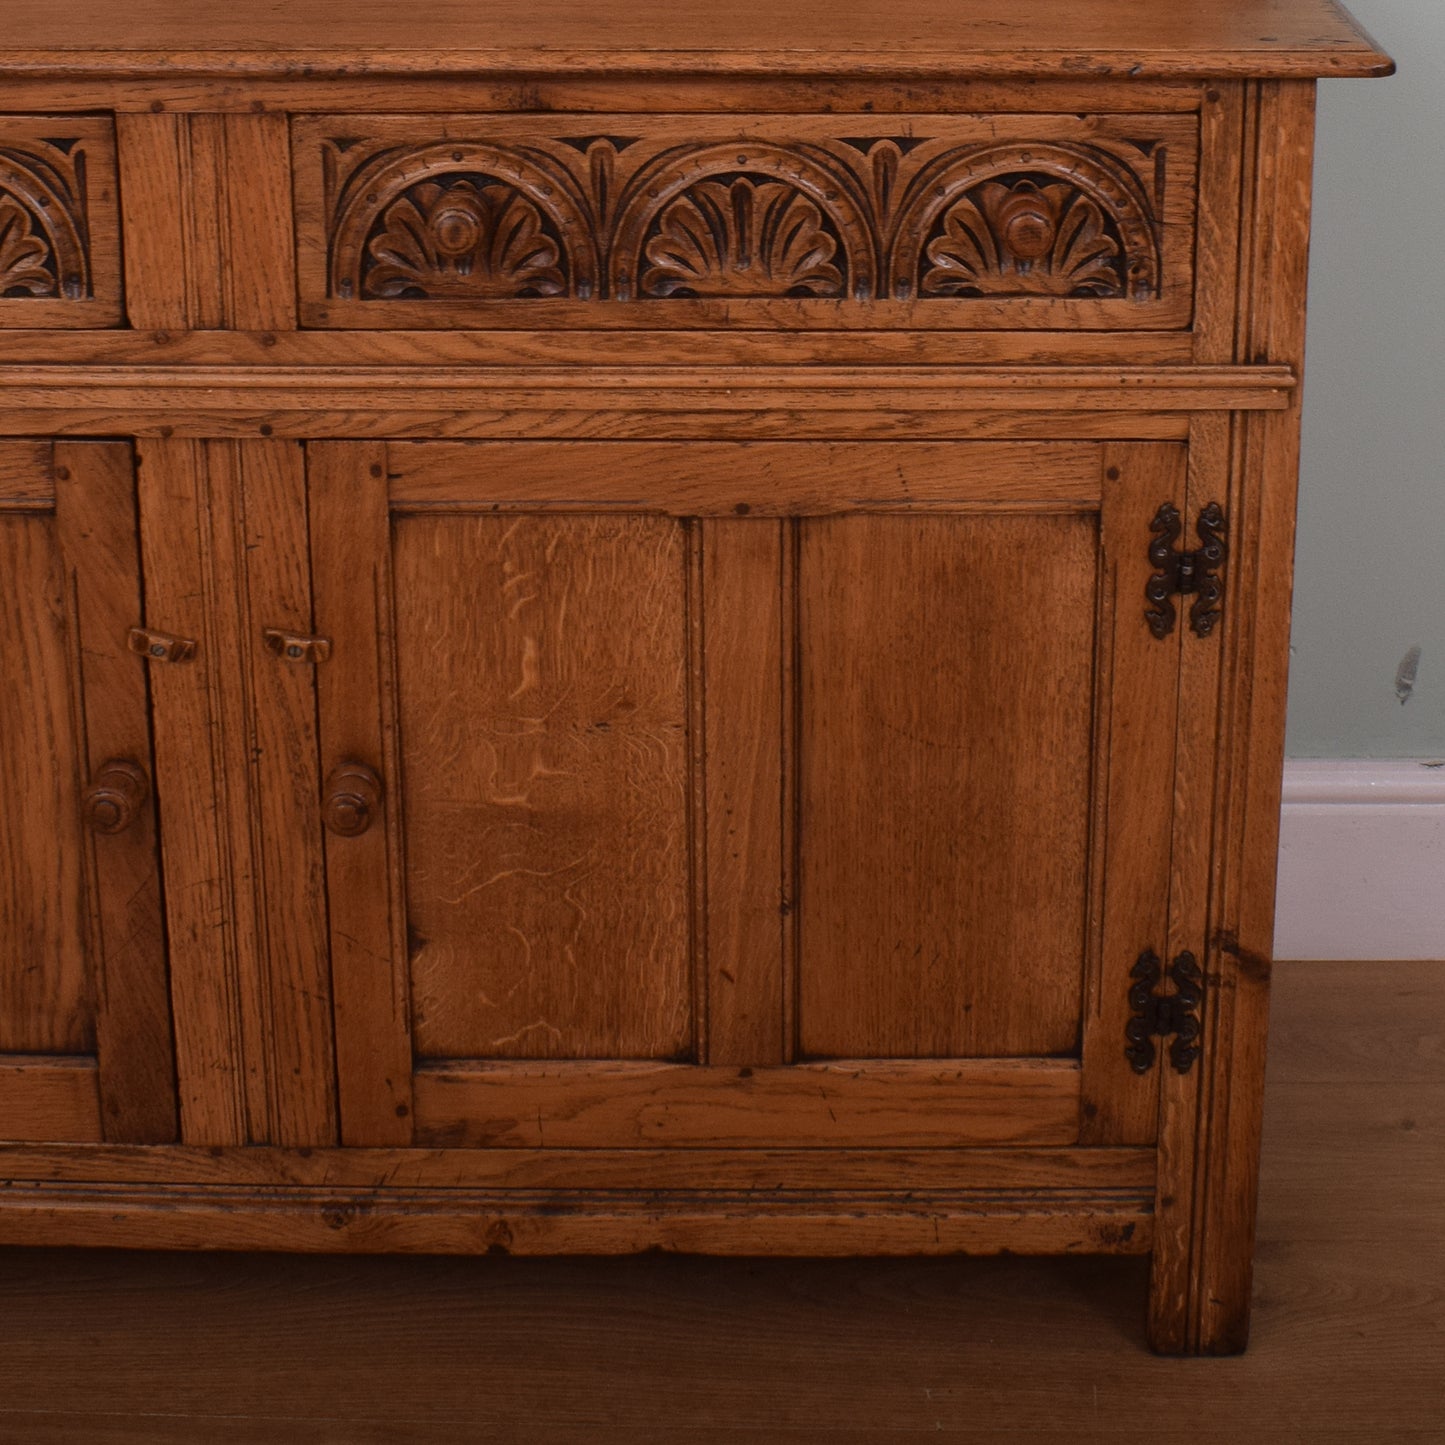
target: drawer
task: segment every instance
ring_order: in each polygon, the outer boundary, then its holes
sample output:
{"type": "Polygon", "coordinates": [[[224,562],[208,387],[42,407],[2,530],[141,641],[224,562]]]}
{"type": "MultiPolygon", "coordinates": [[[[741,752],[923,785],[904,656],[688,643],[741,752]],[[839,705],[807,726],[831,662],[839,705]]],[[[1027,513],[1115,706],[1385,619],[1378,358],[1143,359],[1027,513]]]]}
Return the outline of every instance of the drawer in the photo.
{"type": "Polygon", "coordinates": [[[0,328],[104,327],[121,321],[120,251],[114,130],[109,118],[90,116],[34,116],[0,115],[0,328]]]}
{"type": "Polygon", "coordinates": [[[292,130],[301,324],[316,327],[689,327],[1111,330],[1182,330],[1191,326],[1199,145],[1197,114],[755,116],[641,115],[411,116],[339,115],[296,117],[292,130]]]}

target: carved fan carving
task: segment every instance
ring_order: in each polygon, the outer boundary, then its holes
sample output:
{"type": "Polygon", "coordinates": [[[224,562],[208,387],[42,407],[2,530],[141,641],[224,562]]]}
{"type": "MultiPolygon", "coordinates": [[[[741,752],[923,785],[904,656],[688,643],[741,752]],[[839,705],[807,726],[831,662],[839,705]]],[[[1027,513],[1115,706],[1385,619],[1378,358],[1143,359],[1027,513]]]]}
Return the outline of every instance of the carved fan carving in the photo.
{"type": "Polygon", "coordinates": [[[89,296],[91,282],[85,223],[83,152],[71,153],[75,143],[26,140],[0,146],[0,299],[58,298],[77,300],[89,296]]]}
{"type": "Polygon", "coordinates": [[[836,297],[844,294],[845,276],[837,262],[841,249],[818,204],[788,183],[741,176],[698,181],[660,211],[645,245],[640,294],[645,297],[836,297]]]}
{"type": "Polygon", "coordinates": [[[539,207],[518,189],[490,176],[470,176],[427,181],[411,187],[381,213],[376,230],[367,243],[367,262],[361,282],[364,298],[494,299],[565,295],[567,280],[563,250],[539,207]]]}
{"type": "Polygon", "coordinates": [[[932,117],[928,128],[907,135],[841,137],[810,118],[796,137],[727,136],[723,120],[701,120],[697,139],[676,122],[654,135],[594,134],[569,124],[552,135],[534,119],[496,120],[496,134],[412,142],[398,123],[393,144],[325,133],[319,135],[326,214],[326,295],[345,302],[390,300],[495,301],[542,298],[597,302],[754,300],[945,302],[970,299],[1175,303],[1187,289],[1185,248],[1176,244],[1167,269],[1161,249],[1166,194],[1177,215],[1191,175],[1184,121],[1158,119],[1165,134],[1178,133],[1183,161],[1169,162],[1170,146],[1156,146],[1146,185],[1136,143],[1093,133],[1106,123],[1080,119],[1077,139],[979,137],[977,119],[932,117]]]}
{"type": "Polygon", "coordinates": [[[45,238],[34,231],[31,214],[11,195],[0,193],[0,297],[55,296],[58,290],[53,249],[45,238]]]}
{"type": "Polygon", "coordinates": [[[927,267],[920,280],[921,296],[1024,296],[1113,298],[1127,294],[1122,244],[1098,203],[1067,181],[1045,182],[1023,179],[988,181],[969,190],[944,211],[925,249],[927,267]]]}

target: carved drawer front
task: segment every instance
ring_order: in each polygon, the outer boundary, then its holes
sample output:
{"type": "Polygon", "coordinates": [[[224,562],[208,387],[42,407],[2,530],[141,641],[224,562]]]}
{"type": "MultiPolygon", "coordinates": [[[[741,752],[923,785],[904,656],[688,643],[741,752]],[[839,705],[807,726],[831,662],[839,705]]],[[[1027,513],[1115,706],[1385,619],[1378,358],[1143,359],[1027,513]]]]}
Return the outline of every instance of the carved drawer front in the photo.
{"type": "Polygon", "coordinates": [[[0,116],[0,327],[90,327],[115,325],[121,321],[120,257],[114,131],[110,119],[91,116],[10,116],[0,116]]]}
{"type": "Polygon", "coordinates": [[[1195,115],[705,116],[322,116],[293,120],[302,324],[322,327],[531,326],[687,327],[727,322],[765,327],[1183,329],[1191,322],[1199,128],[1195,115]]]}

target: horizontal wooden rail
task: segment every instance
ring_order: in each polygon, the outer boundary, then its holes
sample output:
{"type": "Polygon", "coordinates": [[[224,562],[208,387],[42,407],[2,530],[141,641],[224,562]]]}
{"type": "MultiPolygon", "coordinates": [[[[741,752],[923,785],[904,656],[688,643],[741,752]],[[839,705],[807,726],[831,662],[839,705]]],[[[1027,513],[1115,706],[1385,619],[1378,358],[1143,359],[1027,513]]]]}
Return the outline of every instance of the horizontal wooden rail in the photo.
{"type": "Polygon", "coordinates": [[[1179,439],[1187,435],[1188,415],[1204,411],[1280,410],[1288,406],[1296,382],[1284,367],[719,367],[318,367],[0,366],[0,435],[154,435],[183,437],[414,438],[840,438],[1179,439]]]}
{"type": "Polygon", "coordinates": [[[0,1118],[0,1141],[66,1141],[82,1143],[97,1142],[103,1138],[96,1062],[93,1058],[43,1055],[27,1056],[10,1055],[0,1059],[0,1096],[6,1103],[0,1118]]]}
{"type": "Polygon", "coordinates": [[[414,1081],[414,1116],[418,1143],[453,1146],[532,1147],[862,1146],[913,1148],[975,1145],[1076,1143],[1079,1135],[1080,1073],[1076,1060],[852,1061],[752,1069],[649,1063],[592,1062],[520,1063],[431,1062],[420,1067],[414,1081]]]}
{"type": "Polygon", "coordinates": [[[294,1150],[269,1146],[210,1147],[89,1145],[0,1145],[0,1179],[58,1182],[238,1187],[272,1185],[352,1189],[460,1189],[807,1190],[865,1190],[883,1188],[899,1193],[977,1190],[1131,1191],[1152,1195],[1158,1165],[1153,1148],[1001,1147],[912,1150],[882,1148],[514,1149],[358,1148],[294,1150]]]}
{"type": "Polygon", "coordinates": [[[640,367],[445,366],[293,368],[251,367],[154,367],[139,378],[131,367],[89,366],[37,368],[0,365],[0,408],[125,407],[140,411],[204,408],[293,408],[299,404],[352,410],[457,409],[534,404],[543,397],[549,406],[593,407],[604,403],[647,412],[707,409],[735,410],[780,405],[845,411],[884,394],[892,405],[921,410],[958,408],[1056,410],[1087,406],[1126,410],[1285,409],[1297,380],[1287,367],[1186,366],[1146,368],[1050,366],[1046,367],[640,367]]]}
{"type": "MultiPolygon", "coordinates": [[[[0,366],[157,366],[262,367],[275,370],[306,367],[391,368],[414,366],[667,366],[696,371],[700,338],[696,326],[615,329],[535,328],[531,329],[427,330],[194,331],[0,329],[0,366]]],[[[706,355],[718,367],[826,365],[835,367],[1090,366],[1139,368],[1193,365],[1195,338],[1189,331],[935,331],[846,329],[730,329],[705,331],[706,355]]]]}
{"type": "Polygon", "coordinates": [[[399,1189],[386,1192],[297,1187],[197,1188],[133,1185],[15,1183],[0,1189],[0,1244],[185,1249],[262,1249],[324,1252],[515,1253],[632,1253],[651,1249],[715,1255],[902,1255],[962,1253],[1147,1253],[1152,1243],[1152,1199],[1137,1191],[974,1191],[904,1197],[839,1191],[797,1197],[625,1191],[533,1195],[399,1189]]]}
{"type": "Polygon", "coordinates": [[[874,509],[1098,510],[1103,487],[1102,449],[1096,444],[999,443],[903,442],[573,442],[561,454],[554,443],[484,442],[396,443],[387,450],[390,505],[398,512],[598,509],[654,510],[682,516],[785,516],[874,509]]]}

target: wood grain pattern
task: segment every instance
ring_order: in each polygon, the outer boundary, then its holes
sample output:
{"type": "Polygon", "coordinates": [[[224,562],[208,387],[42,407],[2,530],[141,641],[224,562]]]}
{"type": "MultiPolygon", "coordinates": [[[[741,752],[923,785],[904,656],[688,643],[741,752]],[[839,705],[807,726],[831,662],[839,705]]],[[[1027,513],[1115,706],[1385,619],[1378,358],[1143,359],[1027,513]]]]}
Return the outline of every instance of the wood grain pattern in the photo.
{"type": "Polygon", "coordinates": [[[530,406],[554,410],[609,406],[649,417],[676,412],[767,410],[784,396],[791,410],[819,409],[833,426],[865,400],[886,397],[891,407],[919,412],[1010,409],[1053,412],[1087,408],[1122,412],[1286,409],[1297,380],[1293,370],[1277,365],[1201,367],[922,367],[882,372],[865,368],[555,367],[482,369],[433,367],[333,368],[305,373],[273,368],[153,368],[140,377],[125,367],[56,368],[0,367],[0,399],[18,412],[49,407],[61,410],[206,413],[297,410],[299,397],[323,414],[329,410],[439,413],[530,406]],[[389,393],[408,392],[406,405],[389,393]]]}
{"type": "Polygon", "coordinates": [[[639,517],[515,518],[431,516],[399,519],[394,528],[394,586],[415,1046],[422,1057],[681,1057],[691,1041],[690,920],[686,786],[686,629],[683,531],[672,521],[639,517]]]}
{"type": "Polygon", "coordinates": [[[243,976],[254,969],[253,913],[247,897],[253,871],[249,856],[235,854],[237,819],[249,851],[244,802],[234,797],[225,765],[227,750],[235,750],[218,693],[235,671],[219,661],[235,656],[235,547],[224,545],[233,520],[225,489],[213,502],[209,449],[202,443],[158,439],[137,446],[138,488],[145,589],[145,627],[198,640],[197,657],[189,663],[154,665],[150,679],[159,799],[182,1139],[189,1143],[240,1144],[250,1141],[252,1118],[265,1119],[259,1067],[243,1053],[243,976]]]}
{"type": "Polygon", "coordinates": [[[264,1249],[282,1218],[292,1241],[317,1252],[588,1254],[635,1253],[645,1249],[696,1254],[837,1256],[862,1250],[874,1255],[1144,1253],[1149,1249],[1151,1216],[1138,1194],[922,1196],[877,1207],[877,1199],[837,1193],[797,1202],[775,1198],[762,1206],[750,1198],[591,1197],[579,1190],[562,1208],[550,1197],[399,1193],[392,1198],[294,1189],[284,1201],[266,1193],[210,1191],[195,1194],[137,1186],[18,1186],[0,1196],[0,1218],[9,1241],[76,1245],[107,1237],[133,1248],[264,1249]]]}
{"type": "Polygon", "coordinates": [[[689,517],[814,516],[857,510],[911,511],[933,508],[1035,509],[1044,504],[1083,509],[1097,506],[1101,483],[1095,450],[1087,446],[1014,444],[986,447],[921,442],[893,444],[686,443],[629,444],[576,442],[567,447],[568,467],[558,468],[556,447],[529,443],[397,444],[389,449],[389,497],[395,511],[464,510],[616,509],[658,511],[689,517]]]}
{"type": "Polygon", "coordinates": [[[7,1179],[80,1183],[97,1182],[244,1188],[270,1184],[362,1190],[394,1186],[427,1190],[458,1188],[540,1190],[572,1187],[599,1190],[868,1190],[884,1181],[901,1192],[1053,1190],[1067,1192],[1151,1190],[1155,1178],[1153,1149],[1081,1149],[1073,1147],[971,1147],[965,1150],[812,1147],[784,1149],[730,1148],[526,1149],[339,1149],[300,1151],[263,1147],[224,1149],[0,1145],[0,1173],[7,1179]]]}
{"type": "MultiPolygon", "coordinates": [[[[281,331],[56,333],[28,328],[0,329],[0,364],[259,368],[438,366],[690,366],[697,361],[697,337],[688,331],[649,330],[566,332],[536,330],[287,332],[281,331]]],[[[1194,338],[1180,332],[1080,333],[1076,332],[918,333],[851,331],[843,333],[722,331],[707,334],[708,353],[718,366],[830,364],[843,367],[930,366],[1155,365],[1191,363],[1194,356],[1194,338]]]]}
{"type": "Polygon", "coordinates": [[[54,480],[51,470],[51,444],[42,440],[8,440],[0,441],[0,507],[7,511],[26,509],[49,509],[53,507],[55,496],[54,480]]]}
{"type": "Polygon", "coordinates": [[[703,671],[701,777],[704,818],[706,1025],[701,1063],[763,1066],[786,1063],[792,1057],[786,1025],[786,916],[790,910],[785,858],[786,821],[784,668],[791,655],[790,616],[784,608],[784,569],[791,564],[791,540],[776,521],[736,520],[707,523],[702,531],[701,628],[703,671]]]}
{"type": "Polygon", "coordinates": [[[1150,575],[1147,522],[1164,500],[1183,507],[1187,457],[1184,447],[1119,444],[1105,448],[1104,565],[1099,604],[1109,663],[1099,685],[1093,847],[1097,935],[1089,941],[1095,953],[1088,982],[1084,1039],[1083,1141],[1093,1144],[1149,1143],[1157,1137],[1158,1092],[1155,1077],[1136,1077],[1124,1051],[1129,1016],[1128,972],[1143,951],[1164,949],[1168,926],[1170,842],[1175,806],[1174,759],[1182,628],[1161,641],[1153,636],[1145,620],[1145,587],[1150,575]]]}
{"type": "Polygon", "coordinates": [[[337,1114],[330,968],[321,827],[315,665],[276,656],[262,644],[266,627],[308,635],[312,630],[311,567],[304,454],[293,442],[261,442],[234,449],[225,483],[242,495],[235,539],[242,559],[239,659],[246,665],[237,690],[237,734],[246,740],[245,774],[237,789],[238,826],[250,827],[255,896],[254,1008],[260,1022],[254,1043],[264,1049],[268,1109],[265,1142],[315,1147],[337,1142],[337,1114]]]}
{"type": "Polygon", "coordinates": [[[59,443],[54,450],[57,534],[65,567],[82,701],[80,755],[85,778],[93,778],[114,758],[136,765],[146,782],[146,794],[125,830],[110,836],[91,831],[81,852],[87,872],[90,953],[93,960],[99,1088],[107,1140],[165,1144],[177,1139],[176,1082],[150,736],[149,697],[144,664],[125,648],[126,632],[142,615],[135,473],[128,443],[59,443]]]}
{"type": "Polygon", "coordinates": [[[216,1144],[276,1141],[306,1146],[334,1142],[336,1132],[328,961],[325,953],[314,697],[310,680],[271,655],[262,645],[262,625],[309,623],[309,572],[301,454],[291,443],[196,443],[159,441],[141,449],[141,508],[147,626],[200,640],[193,662],[152,665],[157,771],[169,784],[160,792],[183,1136],[187,1142],[216,1144]]]}
{"type": "MultiPolygon", "coordinates": [[[[1164,1094],[1161,1118],[1160,1242],[1151,1299],[1151,1336],[1161,1349],[1205,1353],[1238,1351],[1247,1342],[1277,850],[1299,430],[1297,407],[1264,428],[1240,421],[1228,479],[1236,514],[1232,592],[1236,611],[1220,657],[1187,676],[1200,706],[1217,699],[1219,726],[1213,735],[1181,739],[1180,770],[1184,785],[1201,797],[1215,791],[1213,858],[1207,902],[1192,902],[1196,917],[1207,918],[1204,961],[1212,987],[1206,996],[1204,1068],[1197,1089],[1164,1094]]],[[[1261,84],[1251,95],[1247,134],[1247,236],[1236,329],[1236,356],[1279,355],[1302,367],[1309,236],[1315,87],[1300,82],[1261,84]]],[[[1220,477],[1200,474],[1199,486],[1218,485],[1220,477]]]]}
{"type": "Polygon", "coordinates": [[[554,440],[735,440],[740,433],[762,440],[1020,440],[1094,439],[1185,440],[1189,429],[1188,411],[1097,412],[1069,409],[1054,412],[930,408],[921,411],[884,395],[861,397],[859,407],[845,412],[800,411],[775,392],[746,396],[743,407],[649,413],[617,408],[617,398],[567,398],[558,393],[524,398],[518,407],[477,406],[477,397],[462,400],[459,408],[401,406],[395,409],[337,410],[301,404],[295,392],[276,409],[197,405],[194,398],[173,397],[177,411],[151,407],[59,406],[59,394],[44,395],[40,407],[0,407],[6,426],[15,432],[80,437],[119,433],[136,437],[253,440],[263,437],[321,440],[549,439],[554,440]],[[596,402],[591,406],[568,405],[579,400],[596,402]]]}
{"type": "Polygon", "coordinates": [[[95,1059],[86,1057],[68,1058],[57,1055],[27,1057],[10,1051],[0,1058],[0,1133],[6,1140],[53,1142],[99,1143],[103,1136],[101,1103],[95,1059]]]}
{"type": "Polygon", "coordinates": [[[383,788],[380,818],[358,837],[326,836],[326,880],[341,1139],[346,1144],[406,1144],[410,1142],[412,1052],[405,885],[402,858],[400,774],[392,604],[390,519],[386,499],[387,448],[382,445],[317,444],[306,448],[315,626],[333,645],[332,657],[316,676],[322,773],[357,761],[379,773],[383,788]]]}
{"type": "Polygon", "coordinates": [[[807,1142],[836,1147],[950,1147],[977,1144],[1065,1144],[1077,1141],[1079,1073],[1069,1061],[1009,1060],[951,1060],[947,1062],[842,1060],[834,1063],[761,1068],[601,1062],[542,1064],[437,1064],[421,1067],[415,1079],[418,1142],[439,1146],[542,1147],[698,1147],[721,1144],[769,1147],[807,1142]]]}
{"type": "Polygon", "coordinates": [[[1084,925],[1096,528],[1088,517],[1031,515],[1015,517],[811,519],[802,523],[799,569],[800,745],[799,1048],[804,1056],[1062,1055],[1077,1048],[1084,925]]]}
{"type": "Polygon", "coordinates": [[[94,1048],[94,985],[86,943],[80,824],[79,751],[73,687],[73,634],[64,566],[53,513],[0,512],[0,798],[0,854],[7,862],[0,880],[0,1053],[91,1053],[94,1048]]]}
{"type": "MultiPolygon", "coordinates": [[[[17,107],[37,113],[102,109],[123,113],[188,110],[219,114],[384,114],[510,113],[528,111],[617,113],[637,104],[637,77],[619,73],[535,76],[522,83],[504,76],[415,75],[402,86],[367,76],[251,76],[241,85],[221,75],[160,78],[73,69],[62,74],[7,76],[7,91],[17,107]]],[[[896,86],[861,77],[722,76],[652,74],[648,94],[659,110],[684,113],[904,113],[1072,112],[1147,113],[1195,110],[1201,85],[1197,78],[1119,81],[1085,76],[1036,77],[1023,87],[1003,77],[934,77],[896,86]]]]}
{"type": "Polygon", "coordinates": [[[117,141],[124,182],[122,202],[126,239],[127,313],[132,326],[163,332],[237,327],[254,331],[295,326],[294,267],[289,208],[289,139],[283,119],[277,116],[145,113],[117,119],[117,141]]]}
{"type": "Polygon", "coordinates": [[[1062,73],[1129,76],[1190,75],[1381,74],[1390,63],[1339,7],[1326,0],[1225,0],[1186,16],[1136,0],[1090,0],[1062,11],[1048,0],[1022,0],[1012,7],[971,6],[942,13],[920,0],[860,3],[841,11],[802,6],[747,7],[726,15],[703,3],[535,7],[512,0],[479,14],[462,0],[435,0],[422,17],[378,0],[359,0],[341,14],[315,0],[278,10],[254,0],[207,0],[179,9],[167,0],[138,0],[123,19],[92,0],[60,15],[39,0],[15,0],[6,41],[5,73],[165,74],[183,81],[196,74],[388,75],[624,72],[919,76],[933,74],[1029,77],[1062,73]]]}

